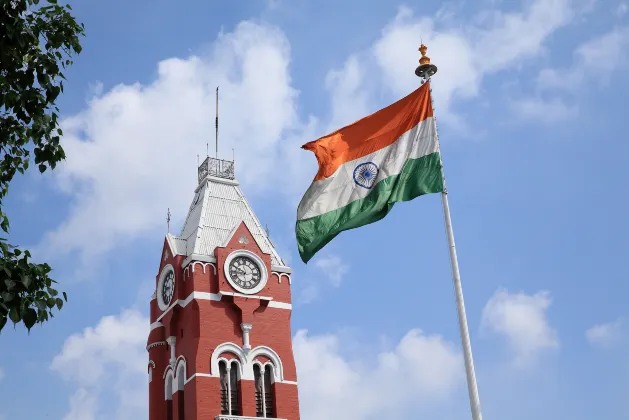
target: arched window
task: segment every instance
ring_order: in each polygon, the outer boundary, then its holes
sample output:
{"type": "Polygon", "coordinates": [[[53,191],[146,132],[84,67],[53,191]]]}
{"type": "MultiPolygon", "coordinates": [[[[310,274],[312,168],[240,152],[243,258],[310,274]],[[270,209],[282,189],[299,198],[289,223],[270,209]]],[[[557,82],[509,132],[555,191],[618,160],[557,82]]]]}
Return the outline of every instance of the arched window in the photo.
{"type": "Polygon", "coordinates": [[[173,380],[172,371],[167,374],[166,379],[165,387],[166,407],[166,420],[173,420],[172,392],[173,390],[173,380]]]}
{"type": "Polygon", "coordinates": [[[273,370],[272,366],[267,364],[262,369],[259,364],[254,364],[254,375],[256,394],[256,416],[266,418],[274,418],[275,406],[273,388],[273,370]]]}
{"type": "Polygon", "coordinates": [[[185,379],[186,374],[185,371],[185,366],[182,362],[178,368],[177,375],[178,401],[178,418],[181,420],[185,420],[185,406],[184,399],[185,391],[184,393],[185,379]]]}
{"type": "Polygon", "coordinates": [[[240,415],[240,394],[239,390],[240,380],[239,366],[237,362],[233,361],[228,365],[225,361],[219,361],[219,368],[221,391],[221,414],[234,415],[240,415]]]}

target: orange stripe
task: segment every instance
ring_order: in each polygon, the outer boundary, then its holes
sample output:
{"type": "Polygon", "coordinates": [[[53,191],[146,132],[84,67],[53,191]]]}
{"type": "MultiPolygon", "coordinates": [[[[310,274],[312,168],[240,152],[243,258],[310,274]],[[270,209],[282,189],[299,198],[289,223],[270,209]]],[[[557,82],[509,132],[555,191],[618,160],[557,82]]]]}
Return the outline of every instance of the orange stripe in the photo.
{"type": "Polygon", "coordinates": [[[404,98],[389,106],[317,140],[304,144],[302,148],[314,152],[319,164],[319,170],[314,181],[324,179],[330,176],[344,163],[361,157],[391,145],[402,135],[424,120],[433,116],[429,82],[425,84],[404,98]]]}

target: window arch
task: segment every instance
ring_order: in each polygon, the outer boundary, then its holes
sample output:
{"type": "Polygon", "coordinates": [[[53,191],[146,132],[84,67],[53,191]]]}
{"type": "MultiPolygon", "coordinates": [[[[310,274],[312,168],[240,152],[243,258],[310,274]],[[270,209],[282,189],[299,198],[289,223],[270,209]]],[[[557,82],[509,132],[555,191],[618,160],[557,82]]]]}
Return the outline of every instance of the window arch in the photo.
{"type": "Polygon", "coordinates": [[[256,395],[256,416],[266,418],[274,418],[275,414],[275,398],[273,385],[275,378],[272,364],[268,363],[264,365],[257,363],[253,366],[256,395]]]}
{"type": "Polygon", "coordinates": [[[165,388],[166,410],[166,420],[173,420],[173,408],[172,404],[173,384],[173,375],[171,369],[167,374],[165,380],[165,388]]]}
{"type": "Polygon", "coordinates": [[[178,413],[178,418],[181,420],[185,419],[185,408],[184,395],[185,395],[184,391],[186,372],[185,361],[180,363],[177,369],[176,379],[177,381],[177,389],[179,393],[178,396],[178,405],[177,409],[178,413]]]}
{"type": "Polygon", "coordinates": [[[232,361],[220,360],[218,365],[219,371],[221,390],[221,414],[232,415],[240,415],[240,382],[241,378],[240,373],[240,367],[237,361],[233,360],[232,361]]]}

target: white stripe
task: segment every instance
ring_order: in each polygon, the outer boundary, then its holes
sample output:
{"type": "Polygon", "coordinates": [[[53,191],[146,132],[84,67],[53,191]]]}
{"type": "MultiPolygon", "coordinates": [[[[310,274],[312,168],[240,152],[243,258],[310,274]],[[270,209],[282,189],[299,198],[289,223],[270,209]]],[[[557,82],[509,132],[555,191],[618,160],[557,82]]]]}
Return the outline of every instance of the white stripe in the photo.
{"type": "Polygon", "coordinates": [[[268,300],[270,301],[268,306],[277,309],[292,309],[292,305],[290,303],[275,301],[270,297],[258,296],[254,296],[237,293],[227,292],[222,292],[217,294],[206,292],[191,292],[186,299],[174,301],[157,319],[155,323],[151,324],[152,327],[156,325],[161,319],[177,305],[185,307],[193,300],[198,300],[221,301],[223,295],[238,296],[253,299],[268,300]]]}
{"type": "Polygon", "coordinates": [[[281,309],[292,309],[292,305],[289,303],[282,302],[276,301],[270,301],[268,305],[269,307],[281,309]]]}
{"type": "MultiPolygon", "coordinates": [[[[196,377],[217,378],[221,377],[218,375],[213,375],[209,373],[195,373],[185,380],[184,385],[191,381],[196,377]]],[[[285,380],[283,381],[277,381],[275,382],[279,383],[298,386],[298,382],[294,381],[289,381],[285,380]]],[[[253,381],[255,379],[243,378],[239,379],[242,380],[249,380],[253,381]]]]}
{"type": "Polygon", "coordinates": [[[338,168],[334,174],[325,179],[313,182],[305,194],[298,208],[297,220],[301,220],[321,215],[345,206],[353,201],[361,199],[367,196],[371,190],[360,186],[355,183],[353,175],[355,167],[366,162],[374,162],[378,167],[379,171],[375,183],[391,176],[399,174],[407,160],[419,158],[438,151],[438,145],[434,117],[429,117],[405,133],[389,146],[370,154],[345,163],[338,168]]]}

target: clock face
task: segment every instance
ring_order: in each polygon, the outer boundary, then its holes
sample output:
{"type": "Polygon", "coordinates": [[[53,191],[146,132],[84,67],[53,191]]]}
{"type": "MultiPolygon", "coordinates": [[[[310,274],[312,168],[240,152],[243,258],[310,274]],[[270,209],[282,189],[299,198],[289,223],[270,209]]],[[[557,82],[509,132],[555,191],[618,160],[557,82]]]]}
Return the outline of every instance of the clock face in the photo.
{"type": "Polygon", "coordinates": [[[262,279],[262,275],[260,267],[252,258],[245,256],[238,256],[232,260],[229,265],[229,276],[232,281],[241,288],[249,290],[254,288],[259,285],[262,279]]]}
{"type": "Polygon", "coordinates": [[[171,269],[166,275],[163,282],[161,293],[162,300],[166,306],[167,305],[170,304],[174,293],[175,279],[174,273],[171,269]]]}

